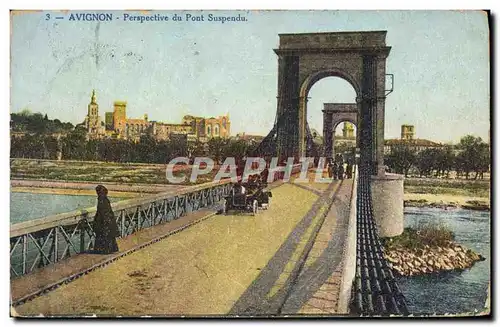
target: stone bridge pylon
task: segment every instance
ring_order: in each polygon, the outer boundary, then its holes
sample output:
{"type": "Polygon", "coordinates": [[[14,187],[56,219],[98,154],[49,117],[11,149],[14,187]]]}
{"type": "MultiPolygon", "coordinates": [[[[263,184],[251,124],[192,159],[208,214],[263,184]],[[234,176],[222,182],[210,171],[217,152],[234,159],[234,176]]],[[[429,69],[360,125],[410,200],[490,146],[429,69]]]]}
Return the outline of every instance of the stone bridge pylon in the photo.
{"type": "Polygon", "coordinates": [[[333,76],[342,78],[351,84],[357,95],[356,100],[358,139],[361,156],[361,162],[370,165],[373,175],[384,175],[383,155],[384,139],[384,124],[386,61],[391,48],[385,44],[386,31],[370,31],[368,32],[342,32],[291,34],[280,34],[279,48],[274,50],[278,57],[278,92],[277,117],[272,139],[265,140],[275,144],[277,155],[281,157],[297,157],[306,156],[308,148],[307,121],[307,96],[312,86],[323,78],[333,76]]]}

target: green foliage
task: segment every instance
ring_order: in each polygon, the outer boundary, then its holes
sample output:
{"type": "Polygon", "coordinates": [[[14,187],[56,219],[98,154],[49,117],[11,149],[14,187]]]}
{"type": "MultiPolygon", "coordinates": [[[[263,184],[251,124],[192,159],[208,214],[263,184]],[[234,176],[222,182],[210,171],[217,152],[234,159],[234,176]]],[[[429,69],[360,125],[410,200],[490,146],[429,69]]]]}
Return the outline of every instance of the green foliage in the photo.
{"type": "Polygon", "coordinates": [[[452,145],[445,145],[444,147],[438,148],[428,148],[421,151],[416,155],[416,162],[415,166],[418,170],[421,177],[426,176],[432,175],[434,173],[436,177],[441,175],[445,176],[449,176],[450,171],[452,171],[454,167],[455,160],[455,156],[452,145]]]}
{"type": "Polygon", "coordinates": [[[188,143],[186,137],[181,137],[166,141],[159,141],[148,135],[143,136],[137,143],[128,140],[107,138],[98,140],[93,139],[87,140],[85,128],[78,126],[59,139],[45,134],[27,134],[20,138],[16,137],[11,137],[11,158],[56,159],[61,151],[63,160],[83,160],[90,161],[152,163],[164,164],[176,157],[210,156],[216,163],[221,163],[227,157],[234,157],[238,161],[252,152],[252,145],[242,140],[231,140],[219,138],[211,139],[206,145],[200,142],[188,143]]]}
{"type": "Polygon", "coordinates": [[[437,177],[442,176],[449,177],[449,173],[454,170],[456,171],[458,176],[464,175],[469,180],[471,173],[475,173],[474,179],[483,178],[483,174],[489,170],[490,164],[490,148],[488,144],[483,142],[481,138],[468,135],[462,138],[457,146],[447,145],[437,148],[427,148],[417,153],[411,149],[408,145],[402,145],[394,146],[390,154],[386,156],[385,161],[388,166],[397,173],[403,174],[407,175],[410,169],[414,167],[418,170],[420,177],[426,177],[433,176],[437,177]]]}
{"type": "Polygon", "coordinates": [[[224,148],[223,151],[224,157],[234,157],[236,161],[237,162],[247,155],[248,151],[248,146],[246,142],[242,140],[231,140],[226,143],[224,148]]]}
{"type": "Polygon", "coordinates": [[[215,162],[216,164],[220,164],[224,154],[224,148],[227,144],[226,140],[219,137],[215,138],[213,138],[208,141],[208,145],[209,153],[211,157],[215,162]]]}
{"type": "Polygon", "coordinates": [[[70,123],[62,123],[59,119],[52,120],[48,119],[47,114],[43,115],[40,113],[31,113],[27,108],[19,113],[11,113],[11,131],[18,132],[30,133],[43,134],[67,132],[73,129],[75,127],[70,123]]]}
{"type": "Polygon", "coordinates": [[[445,246],[454,240],[454,234],[445,226],[441,224],[431,223],[421,223],[423,224],[418,224],[416,228],[406,228],[402,234],[396,237],[383,239],[384,246],[388,248],[396,248],[400,247],[413,250],[422,248],[426,246],[432,247],[435,246],[445,246]]]}
{"type": "Polygon", "coordinates": [[[489,145],[484,142],[480,137],[475,137],[471,135],[467,135],[462,138],[457,146],[460,152],[457,156],[455,164],[457,173],[465,175],[467,180],[470,176],[470,172],[475,172],[474,180],[479,177],[483,178],[483,173],[489,171],[490,157],[490,150],[489,145]]]}
{"type": "Polygon", "coordinates": [[[203,143],[198,140],[196,140],[196,141],[189,144],[188,145],[188,157],[197,157],[204,156],[206,155],[205,146],[203,143]]]}
{"type": "Polygon", "coordinates": [[[403,174],[407,176],[410,169],[416,162],[416,151],[411,147],[407,145],[397,145],[392,147],[391,151],[384,159],[387,166],[388,166],[398,174],[403,174]]]}
{"type": "Polygon", "coordinates": [[[461,179],[429,179],[409,178],[404,181],[404,191],[409,193],[430,194],[445,194],[476,197],[489,197],[490,193],[490,182],[478,180],[474,181],[461,179]]]}

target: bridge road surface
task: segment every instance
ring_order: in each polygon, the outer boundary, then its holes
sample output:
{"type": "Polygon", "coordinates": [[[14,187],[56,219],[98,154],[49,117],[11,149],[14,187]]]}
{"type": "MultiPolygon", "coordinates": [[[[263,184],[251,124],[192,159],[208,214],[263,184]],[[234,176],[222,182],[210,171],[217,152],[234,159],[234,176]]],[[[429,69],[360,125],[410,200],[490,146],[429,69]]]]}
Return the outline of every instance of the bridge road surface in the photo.
{"type": "MultiPolygon", "coordinates": [[[[303,221],[305,217],[326,189],[326,185],[309,183],[303,186],[287,183],[273,189],[272,205],[269,210],[260,210],[256,217],[245,214],[216,215],[169,237],[135,252],[44,295],[16,307],[16,313],[23,316],[44,315],[116,315],[131,316],[154,315],[196,315],[227,314],[242,295],[253,283],[284,243],[303,221]]],[[[289,258],[284,258],[285,264],[289,258]]]]}

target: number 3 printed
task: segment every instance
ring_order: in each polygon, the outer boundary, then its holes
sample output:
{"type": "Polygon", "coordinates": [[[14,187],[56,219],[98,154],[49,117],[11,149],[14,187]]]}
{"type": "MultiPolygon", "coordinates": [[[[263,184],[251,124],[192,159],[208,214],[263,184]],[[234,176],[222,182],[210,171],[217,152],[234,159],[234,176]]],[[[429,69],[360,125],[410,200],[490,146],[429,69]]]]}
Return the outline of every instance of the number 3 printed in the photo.
{"type": "Polygon", "coordinates": [[[46,21],[49,20],[50,20],[50,14],[46,14],[46,21]]]}

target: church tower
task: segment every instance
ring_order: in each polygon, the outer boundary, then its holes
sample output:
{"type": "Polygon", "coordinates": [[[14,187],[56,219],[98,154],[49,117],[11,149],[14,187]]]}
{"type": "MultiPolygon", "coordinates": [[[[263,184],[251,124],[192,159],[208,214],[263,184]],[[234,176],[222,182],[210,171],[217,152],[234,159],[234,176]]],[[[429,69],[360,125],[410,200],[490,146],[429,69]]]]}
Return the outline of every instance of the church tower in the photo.
{"type": "Polygon", "coordinates": [[[85,120],[85,125],[89,138],[95,138],[102,134],[102,130],[101,121],[98,110],[99,107],[96,101],[96,95],[94,89],[92,92],[90,103],[88,105],[88,113],[85,120]]]}
{"type": "Polygon", "coordinates": [[[355,137],[354,134],[354,128],[353,124],[349,122],[345,122],[344,125],[342,132],[343,130],[343,137],[346,138],[351,139],[355,137]]]}
{"type": "Polygon", "coordinates": [[[413,140],[415,135],[415,129],[413,125],[402,125],[401,128],[401,139],[406,140],[413,140]]]}

